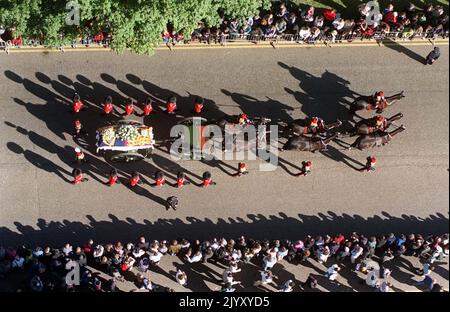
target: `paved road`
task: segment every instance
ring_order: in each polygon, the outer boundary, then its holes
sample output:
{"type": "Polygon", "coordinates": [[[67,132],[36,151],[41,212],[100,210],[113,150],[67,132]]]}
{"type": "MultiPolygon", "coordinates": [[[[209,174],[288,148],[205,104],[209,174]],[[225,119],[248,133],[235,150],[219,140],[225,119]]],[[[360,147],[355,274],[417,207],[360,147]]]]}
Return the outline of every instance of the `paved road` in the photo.
{"type": "Polygon", "coordinates": [[[48,243],[61,244],[68,239],[78,243],[92,237],[99,241],[133,240],[141,233],[153,238],[232,236],[244,234],[262,238],[296,238],[310,234],[359,231],[376,234],[384,232],[448,232],[449,193],[448,164],[449,149],[448,46],[442,46],[442,57],[434,67],[426,67],[418,61],[431,50],[431,46],[413,47],[392,46],[388,48],[373,47],[314,49],[257,49],[158,51],[154,57],[129,55],[119,56],[111,53],[29,54],[0,55],[0,92],[0,203],[0,243],[48,243]],[[281,166],[274,172],[258,172],[259,161],[247,162],[252,173],[239,179],[230,177],[238,162],[208,163],[169,160],[163,148],[149,161],[131,165],[121,165],[119,169],[129,173],[136,168],[151,182],[151,176],[158,168],[167,172],[170,180],[183,167],[196,182],[203,171],[210,170],[218,185],[207,189],[191,186],[181,190],[166,186],[158,190],[145,186],[133,191],[122,185],[109,188],[102,184],[109,166],[90,149],[89,182],[78,186],[67,183],[71,170],[71,147],[76,146],[69,134],[73,118],[67,111],[74,88],[91,106],[81,119],[91,132],[103,122],[97,115],[99,103],[107,93],[118,99],[129,97],[142,101],[148,94],[164,100],[170,93],[179,95],[180,114],[173,118],[158,114],[145,121],[155,126],[158,137],[165,138],[171,125],[188,114],[195,94],[206,98],[210,116],[244,111],[250,115],[264,115],[280,121],[287,121],[305,116],[318,115],[327,120],[342,119],[348,124],[349,117],[345,103],[358,94],[368,94],[380,88],[389,94],[404,90],[407,97],[386,111],[387,116],[402,112],[406,131],[398,135],[390,145],[370,151],[346,151],[335,142],[327,153],[286,152],[280,155],[281,166]],[[375,173],[363,174],[354,170],[370,153],[378,156],[379,167],[375,173]],[[305,178],[294,177],[302,160],[308,159],[314,162],[313,174],[305,178]],[[170,195],[178,195],[182,204],[178,211],[166,211],[161,202],[170,195]]]}

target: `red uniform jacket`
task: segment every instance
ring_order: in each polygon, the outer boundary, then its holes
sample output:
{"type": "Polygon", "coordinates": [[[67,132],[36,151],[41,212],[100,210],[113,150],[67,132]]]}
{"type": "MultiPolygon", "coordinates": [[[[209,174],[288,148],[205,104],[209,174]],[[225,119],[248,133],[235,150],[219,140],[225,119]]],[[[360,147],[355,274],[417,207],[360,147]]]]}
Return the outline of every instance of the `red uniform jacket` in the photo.
{"type": "Polygon", "coordinates": [[[167,109],[168,113],[172,113],[176,110],[177,106],[176,103],[172,102],[169,102],[167,105],[167,109]]]}
{"type": "Polygon", "coordinates": [[[134,107],[131,103],[130,105],[126,105],[125,110],[126,111],[126,115],[130,115],[134,113],[134,107]]]}
{"type": "Polygon", "coordinates": [[[144,115],[146,116],[150,115],[150,114],[153,110],[152,105],[150,104],[148,104],[144,106],[144,115]]]}
{"type": "Polygon", "coordinates": [[[177,187],[179,187],[179,188],[183,186],[186,180],[184,179],[186,178],[180,178],[182,179],[177,179],[177,187]]]}
{"type": "Polygon", "coordinates": [[[80,184],[82,182],[83,178],[81,174],[74,177],[74,184],[80,184]]]}
{"type": "Polygon", "coordinates": [[[161,179],[156,179],[156,186],[160,186],[164,185],[165,181],[165,178],[159,178],[161,179]]]}
{"type": "Polygon", "coordinates": [[[212,180],[213,179],[206,179],[204,180],[203,181],[203,187],[207,187],[211,184],[212,180]]]}
{"type": "Polygon", "coordinates": [[[140,180],[140,178],[138,177],[132,177],[130,180],[130,185],[132,186],[136,186],[140,180]]]}
{"type": "Polygon", "coordinates": [[[194,109],[195,107],[195,112],[197,113],[201,113],[202,107],[203,109],[203,104],[200,104],[196,103],[194,109]]]}
{"type": "Polygon", "coordinates": [[[109,104],[105,104],[104,108],[104,112],[107,114],[110,114],[113,110],[113,104],[111,103],[107,103],[109,104]]]}
{"type": "Polygon", "coordinates": [[[115,184],[118,178],[117,176],[110,176],[109,179],[108,184],[111,186],[115,184]]]}
{"type": "Polygon", "coordinates": [[[81,101],[77,101],[73,103],[73,108],[74,112],[78,113],[79,112],[80,112],[84,105],[81,101]]]}

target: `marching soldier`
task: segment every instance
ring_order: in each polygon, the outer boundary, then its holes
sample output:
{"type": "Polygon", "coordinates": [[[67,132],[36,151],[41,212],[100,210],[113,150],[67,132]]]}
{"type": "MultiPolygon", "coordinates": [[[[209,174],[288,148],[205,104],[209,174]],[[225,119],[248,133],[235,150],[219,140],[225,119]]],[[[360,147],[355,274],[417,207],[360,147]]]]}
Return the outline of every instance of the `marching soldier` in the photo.
{"type": "Polygon", "coordinates": [[[172,114],[174,114],[177,108],[177,100],[175,96],[170,96],[167,102],[167,113],[172,114]]]}
{"type": "Polygon", "coordinates": [[[204,99],[201,97],[196,97],[194,104],[194,110],[196,114],[200,114],[202,111],[204,104],[204,99]]]}
{"type": "Polygon", "coordinates": [[[212,176],[210,172],[207,171],[203,173],[203,180],[201,186],[206,188],[207,187],[211,185],[216,185],[216,182],[212,181],[212,176]]]}
{"type": "Polygon", "coordinates": [[[143,115],[145,116],[149,116],[153,111],[152,102],[151,98],[147,98],[143,108],[143,115]]]}
{"type": "Polygon", "coordinates": [[[132,175],[129,182],[130,182],[130,186],[133,187],[139,184],[142,184],[142,181],[141,181],[139,173],[135,171],[133,171],[132,175]]]}
{"type": "Polygon", "coordinates": [[[375,166],[377,162],[377,160],[374,156],[370,156],[365,160],[367,161],[365,166],[362,168],[358,170],[361,171],[367,171],[367,172],[371,171],[375,171],[375,166]]]}
{"type": "Polygon", "coordinates": [[[84,109],[84,105],[78,93],[75,93],[74,97],[73,98],[73,110],[75,113],[79,113],[80,111],[84,109]]]}
{"type": "Polygon", "coordinates": [[[76,185],[77,184],[79,184],[83,182],[88,181],[88,179],[83,177],[81,169],[77,168],[75,168],[72,173],[73,181],[72,183],[76,185]]]}
{"type": "Polygon", "coordinates": [[[190,184],[190,182],[186,180],[185,174],[183,172],[179,172],[177,175],[176,186],[179,188],[183,187],[185,185],[190,184]]]}
{"type": "Polygon", "coordinates": [[[133,103],[131,99],[129,98],[126,100],[125,111],[124,115],[129,116],[133,114],[134,114],[135,111],[133,103]]]}
{"type": "Polygon", "coordinates": [[[120,182],[118,178],[117,170],[114,168],[112,168],[110,172],[109,177],[107,184],[107,185],[111,186],[115,184],[120,184],[120,182]]]}
{"type": "Polygon", "coordinates": [[[112,101],[112,97],[111,96],[107,96],[107,98],[105,99],[103,111],[104,111],[104,115],[108,115],[112,113],[114,109],[112,101]]]}
{"type": "Polygon", "coordinates": [[[301,172],[296,176],[301,176],[301,175],[305,176],[311,173],[312,162],[310,161],[303,161],[302,163],[302,167],[301,172]]]}
{"type": "Polygon", "coordinates": [[[86,162],[85,155],[83,151],[81,151],[81,149],[77,147],[76,149],[75,147],[75,162],[79,164],[82,162],[86,162]]]}
{"type": "Polygon", "coordinates": [[[79,120],[77,119],[76,118],[74,125],[74,130],[73,137],[77,137],[77,138],[81,136],[87,136],[87,133],[83,130],[83,126],[79,120]]]}
{"type": "Polygon", "coordinates": [[[248,171],[245,163],[241,163],[241,161],[238,165],[238,171],[236,175],[235,176],[239,177],[243,175],[245,175],[249,173],[248,171]]]}
{"type": "Polygon", "coordinates": [[[159,187],[165,184],[165,177],[163,172],[161,171],[157,171],[155,174],[155,186],[159,187]]]}

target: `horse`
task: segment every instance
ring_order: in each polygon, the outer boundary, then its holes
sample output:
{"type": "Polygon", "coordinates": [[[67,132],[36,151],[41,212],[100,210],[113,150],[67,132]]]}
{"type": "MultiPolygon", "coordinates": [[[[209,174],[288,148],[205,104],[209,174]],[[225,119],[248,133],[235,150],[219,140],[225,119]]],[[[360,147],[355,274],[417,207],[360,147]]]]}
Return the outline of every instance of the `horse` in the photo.
{"type": "Polygon", "coordinates": [[[407,129],[403,125],[398,128],[390,132],[377,133],[373,134],[359,136],[355,142],[348,147],[348,150],[351,150],[353,148],[357,148],[360,150],[368,149],[369,148],[379,146],[383,146],[391,142],[393,136],[407,129]]]}
{"type": "MultiPolygon", "coordinates": [[[[378,113],[380,113],[385,109],[383,108],[373,107],[373,101],[372,96],[362,96],[357,98],[356,98],[353,103],[350,104],[350,111],[353,115],[356,111],[363,110],[371,110],[376,109],[378,113]]],[[[386,100],[386,107],[390,106],[396,102],[397,101],[405,97],[404,92],[405,91],[401,91],[400,93],[385,98],[386,100]]]]}
{"type": "MultiPolygon", "coordinates": [[[[370,119],[363,119],[355,124],[355,126],[345,134],[351,137],[357,135],[366,135],[375,133],[378,130],[370,124],[370,119]]],[[[400,113],[399,113],[387,119],[386,118],[386,122],[384,130],[388,129],[393,122],[402,118],[404,114],[400,113]]]]}
{"type": "MultiPolygon", "coordinates": [[[[304,130],[304,128],[308,126],[308,122],[310,119],[308,118],[304,118],[306,119],[298,119],[291,122],[290,122],[284,130],[285,133],[290,134],[299,135],[303,134],[304,130]]],[[[323,130],[326,130],[322,132],[324,132],[328,131],[334,128],[338,127],[342,125],[342,121],[338,120],[336,122],[324,124],[323,130]]]]}
{"type": "Polygon", "coordinates": [[[281,150],[282,153],[286,150],[308,151],[313,152],[326,150],[328,144],[334,139],[338,137],[339,133],[337,132],[330,136],[325,139],[321,139],[320,137],[312,137],[300,136],[291,138],[286,142],[281,150]]]}

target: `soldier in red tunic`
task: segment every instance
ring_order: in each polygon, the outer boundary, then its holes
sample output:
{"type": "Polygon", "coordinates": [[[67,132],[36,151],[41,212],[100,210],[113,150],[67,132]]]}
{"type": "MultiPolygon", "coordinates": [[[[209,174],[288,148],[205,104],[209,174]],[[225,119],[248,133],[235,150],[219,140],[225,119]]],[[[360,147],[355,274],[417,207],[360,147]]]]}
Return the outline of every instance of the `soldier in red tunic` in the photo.
{"type": "Polygon", "coordinates": [[[201,186],[203,187],[207,187],[211,185],[216,185],[216,182],[212,181],[212,176],[210,172],[207,171],[203,173],[203,180],[201,186]]]}
{"type": "Polygon", "coordinates": [[[159,187],[165,184],[165,177],[163,172],[161,171],[157,171],[155,174],[155,185],[153,185],[159,187]]]}
{"type": "Polygon", "coordinates": [[[75,113],[79,113],[80,111],[84,109],[84,105],[81,100],[80,97],[76,92],[73,98],[73,110],[75,113]]]}
{"type": "MultiPolygon", "coordinates": [[[[380,92],[376,92],[372,97],[373,104],[373,108],[376,109],[377,113],[382,113],[384,109],[388,106],[388,103],[386,99],[383,91],[378,91],[380,92]]],[[[371,107],[369,105],[369,111],[371,107]]]]}
{"type": "Polygon", "coordinates": [[[194,110],[196,114],[200,114],[202,111],[204,104],[204,99],[201,97],[196,97],[194,104],[194,110]]]}
{"type": "Polygon", "coordinates": [[[185,185],[190,184],[190,182],[186,180],[185,174],[183,172],[179,172],[177,175],[176,186],[179,188],[183,187],[185,185]]]}
{"type": "Polygon", "coordinates": [[[112,101],[112,97],[111,96],[107,96],[107,98],[105,99],[103,111],[104,111],[104,115],[108,115],[112,113],[114,109],[112,101]]]}
{"type": "Polygon", "coordinates": [[[149,116],[153,111],[152,102],[151,98],[147,98],[143,108],[143,116],[149,116]]]}
{"type": "Polygon", "coordinates": [[[106,184],[110,186],[114,185],[115,184],[120,184],[120,182],[118,178],[117,170],[114,168],[112,168],[109,175],[108,182],[106,184]]]}
{"type": "Polygon", "coordinates": [[[240,177],[240,176],[248,174],[248,171],[245,163],[241,163],[241,161],[238,165],[238,171],[235,176],[240,177]]]}
{"type": "Polygon", "coordinates": [[[135,171],[134,170],[130,179],[130,186],[133,187],[139,184],[142,184],[142,181],[141,181],[139,173],[138,173],[135,171]]]}
{"type": "Polygon", "coordinates": [[[87,133],[83,130],[83,126],[79,120],[77,119],[76,118],[74,125],[74,130],[73,137],[78,137],[76,138],[83,136],[87,136],[87,133]]]}
{"type": "Polygon", "coordinates": [[[170,96],[167,102],[167,113],[172,114],[174,114],[177,108],[177,103],[176,105],[177,100],[175,96],[170,96]]]}
{"type": "Polygon", "coordinates": [[[77,184],[79,184],[83,182],[88,181],[88,179],[83,177],[81,169],[77,168],[75,168],[72,173],[73,181],[72,183],[76,185],[77,184]]]}
{"type": "Polygon", "coordinates": [[[302,167],[301,172],[296,176],[305,176],[311,173],[312,162],[310,161],[303,161],[302,163],[302,167]]]}
{"type": "Polygon", "coordinates": [[[79,164],[79,163],[83,162],[87,162],[86,161],[85,155],[83,151],[81,151],[81,149],[77,147],[76,149],[75,147],[75,162],[79,164]]]}
{"type": "Polygon", "coordinates": [[[373,171],[375,170],[375,166],[377,162],[377,160],[374,156],[370,156],[365,160],[367,161],[365,167],[364,167],[358,170],[361,171],[365,171],[370,172],[368,171],[373,171]]]}
{"type": "Polygon", "coordinates": [[[129,97],[126,101],[125,110],[124,115],[129,116],[133,114],[134,114],[135,111],[133,103],[131,99],[129,97]]]}

